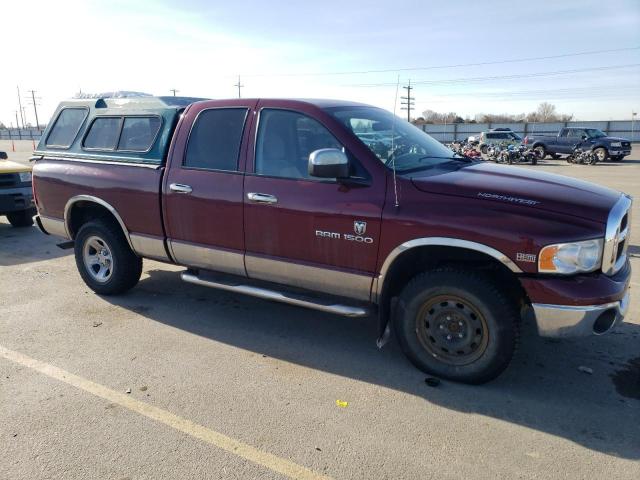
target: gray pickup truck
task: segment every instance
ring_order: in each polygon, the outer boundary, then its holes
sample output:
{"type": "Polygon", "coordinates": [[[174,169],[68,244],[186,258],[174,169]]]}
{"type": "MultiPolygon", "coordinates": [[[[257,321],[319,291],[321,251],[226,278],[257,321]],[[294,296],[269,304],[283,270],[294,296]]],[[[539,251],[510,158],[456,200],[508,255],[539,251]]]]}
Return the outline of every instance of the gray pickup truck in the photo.
{"type": "Polygon", "coordinates": [[[524,140],[524,144],[533,148],[541,159],[550,154],[553,158],[558,158],[562,155],[570,155],[575,147],[579,146],[583,149],[589,149],[598,157],[598,161],[603,161],[610,159],[613,161],[621,161],[623,158],[631,153],[631,145],[630,140],[622,138],[609,136],[605,133],[598,129],[590,128],[569,127],[560,129],[557,135],[553,136],[548,136],[528,135],[524,140]]]}

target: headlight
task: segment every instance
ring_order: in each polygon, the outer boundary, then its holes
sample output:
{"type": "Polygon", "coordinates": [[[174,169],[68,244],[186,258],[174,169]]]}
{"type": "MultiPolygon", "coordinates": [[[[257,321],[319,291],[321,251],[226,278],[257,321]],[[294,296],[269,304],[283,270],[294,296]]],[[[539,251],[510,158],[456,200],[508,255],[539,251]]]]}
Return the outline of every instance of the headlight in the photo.
{"type": "Polygon", "coordinates": [[[585,241],[548,245],[541,250],[538,259],[538,272],[545,273],[571,274],[581,272],[590,272],[599,269],[601,264],[603,245],[603,239],[594,239],[585,241]]]}
{"type": "Polygon", "coordinates": [[[621,142],[613,142],[609,145],[612,147],[620,147],[622,146],[621,142]]]}
{"type": "Polygon", "coordinates": [[[19,173],[20,181],[24,183],[33,181],[32,180],[32,176],[31,172],[21,172],[19,173]]]}

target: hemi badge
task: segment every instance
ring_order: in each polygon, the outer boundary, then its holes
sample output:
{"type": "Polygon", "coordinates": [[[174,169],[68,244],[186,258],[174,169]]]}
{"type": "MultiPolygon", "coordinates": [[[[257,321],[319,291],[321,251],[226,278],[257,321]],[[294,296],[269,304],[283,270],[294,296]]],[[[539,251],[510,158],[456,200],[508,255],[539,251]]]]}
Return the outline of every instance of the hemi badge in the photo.
{"type": "Polygon", "coordinates": [[[535,263],[538,256],[534,254],[518,253],[516,255],[516,260],[519,261],[526,262],[535,263]]]}

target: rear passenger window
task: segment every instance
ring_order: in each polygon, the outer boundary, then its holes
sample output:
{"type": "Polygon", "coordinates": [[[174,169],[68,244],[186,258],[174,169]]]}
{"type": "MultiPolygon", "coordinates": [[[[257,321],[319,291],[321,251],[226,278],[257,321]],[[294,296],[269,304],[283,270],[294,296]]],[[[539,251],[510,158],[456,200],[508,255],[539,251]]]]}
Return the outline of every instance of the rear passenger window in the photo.
{"type": "Polygon", "coordinates": [[[88,109],[82,108],[65,108],[60,113],[46,140],[46,146],[50,147],[69,148],[74,141],[88,113],[88,109]]]}
{"type": "Polygon", "coordinates": [[[190,133],[184,163],[185,167],[214,170],[236,171],[238,167],[238,159],[247,109],[243,108],[226,108],[222,109],[211,109],[200,112],[190,133]]]}
{"type": "Polygon", "coordinates": [[[98,117],[92,123],[84,140],[83,147],[90,149],[115,150],[117,144],[120,131],[121,117],[98,117]]]}
{"type": "Polygon", "coordinates": [[[148,151],[151,147],[159,130],[161,125],[161,121],[159,117],[125,117],[122,132],[118,146],[118,150],[142,152],[148,151]]]}

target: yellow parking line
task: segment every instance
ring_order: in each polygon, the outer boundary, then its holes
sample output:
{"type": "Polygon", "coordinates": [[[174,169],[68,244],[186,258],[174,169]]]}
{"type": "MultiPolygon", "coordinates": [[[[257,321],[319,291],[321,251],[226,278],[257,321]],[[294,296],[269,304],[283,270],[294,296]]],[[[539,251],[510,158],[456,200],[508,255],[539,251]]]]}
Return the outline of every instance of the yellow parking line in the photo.
{"type": "Polygon", "coordinates": [[[291,478],[315,480],[331,480],[326,476],[312,471],[291,461],[261,450],[164,410],[138,400],[126,394],[118,392],[49,364],[37,360],[15,351],[0,346],[0,356],[6,359],[34,370],[62,382],[87,392],[171,427],[177,430],[228,452],[291,478]]]}

